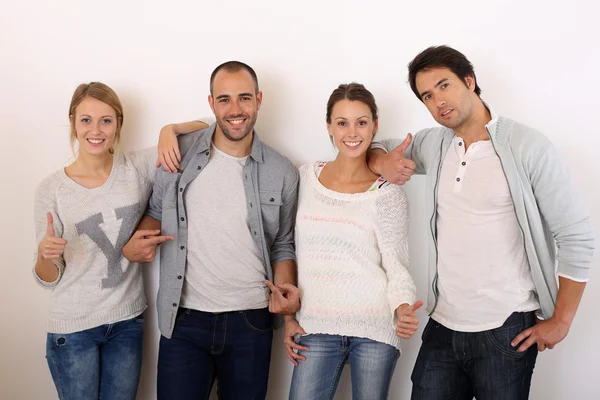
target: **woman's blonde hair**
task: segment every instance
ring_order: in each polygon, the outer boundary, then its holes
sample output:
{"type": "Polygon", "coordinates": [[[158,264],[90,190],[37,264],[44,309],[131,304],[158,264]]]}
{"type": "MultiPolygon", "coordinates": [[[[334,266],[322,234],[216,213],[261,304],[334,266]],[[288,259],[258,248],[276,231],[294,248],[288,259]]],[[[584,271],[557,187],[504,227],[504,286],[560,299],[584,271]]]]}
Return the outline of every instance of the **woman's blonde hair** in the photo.
{"type": "Polygon", "coordinates": [[[87,84],[80,84],[73,94],[69,109],[69,115],[71,122],[70,139],[70,143],[73,150],[77,140],[77,136],[75,128],[74,120],[71,120],[71,116],[75,117],[76,109],[85,98],[90,97],[98,100],[110,106],[115,111],[117,119],[117,124],[113,146],[110,150],[112,155],[118,149],[121,130],[124,118],[122,105],[120,100],[115,91],[108,86],[100,82],[91,82],[87,84]]]}

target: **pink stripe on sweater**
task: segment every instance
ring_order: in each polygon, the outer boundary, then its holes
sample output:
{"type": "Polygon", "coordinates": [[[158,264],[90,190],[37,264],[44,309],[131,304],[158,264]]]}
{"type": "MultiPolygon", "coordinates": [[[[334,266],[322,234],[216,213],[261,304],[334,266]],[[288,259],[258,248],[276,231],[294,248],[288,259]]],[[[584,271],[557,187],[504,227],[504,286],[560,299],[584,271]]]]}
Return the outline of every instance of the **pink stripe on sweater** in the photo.
{"type": "Polygon", "coordinates": [[[373,228],[368,227],[353,220],[343,218],[339,218],[319,216],[314,216],[304,214],[306,215],[301,215],[297,217],[298,219],[316,221],[324,222],[339,223],[350,225],[354,226],[365,231],[373,232],[373,228]]]}

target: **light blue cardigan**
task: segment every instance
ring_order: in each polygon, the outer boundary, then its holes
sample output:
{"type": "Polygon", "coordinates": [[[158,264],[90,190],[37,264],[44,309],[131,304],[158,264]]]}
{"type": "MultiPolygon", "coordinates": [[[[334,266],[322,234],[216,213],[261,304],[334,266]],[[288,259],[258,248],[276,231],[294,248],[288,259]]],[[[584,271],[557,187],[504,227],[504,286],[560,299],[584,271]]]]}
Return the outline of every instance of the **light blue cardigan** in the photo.
{"type": "MultiPolygon", "coordinates": [[[[486,126],[493,146],[499,158],[507,180],[519,225],[524,238],[525,248],[541,308],[539,315],[546,320],[553,315],[558,291],[557,274],[576,281],[587,281],[594,251],[594,235],[589,216],[564,162],[548,139],[536,130],[506,118],[500,117],[494,119],[486,126]]],[[[404,154],[417,163],[416,174],[426,174],[426,210],[431,214],[429,238],[429,289],[427,310],[431,314],[436,307],[438,292],[436,220],[438,184],[442,162],[454,136],[454,132],[450,128],[438,127],[419,131],[404,154]]],[[[389,151],[400,145],[401,140],[391,139],[376,143],[372,146],[389,151]]]]}

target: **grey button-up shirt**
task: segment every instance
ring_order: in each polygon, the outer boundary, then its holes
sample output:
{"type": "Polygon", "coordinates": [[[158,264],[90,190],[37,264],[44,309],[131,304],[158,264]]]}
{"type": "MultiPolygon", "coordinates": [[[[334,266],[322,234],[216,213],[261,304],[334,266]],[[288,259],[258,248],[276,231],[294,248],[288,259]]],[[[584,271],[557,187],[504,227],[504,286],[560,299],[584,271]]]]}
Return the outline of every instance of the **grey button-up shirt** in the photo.
{"type": "MultiPolygon", "coordinates": [[[[180,173],[168,173],[161,168],[157,169],[153,191],[146,214],[161,222],[162,235],[172,235],[176,239],[162,244],[160,252],[160,278],[157,302],[159,327],[162,335],[170,339],[172,333],[181,296],[186,267],[187,252],[188,224],[184,200],[185,191],[190,182],[200,174],[208,162],[212,137],[215,131],[216,123],[206,129],[178,137],[181,156],[180,173]]],[[[288,159],[260,141],[255,130],[251,153],[243,169],[244,179],[244,188],[248,210],[248,227],[261,253],[265,268],[265,277],[273,280],[271,264],[286,260],[295,260],[294,231],[298,184],[298,172],[288,159]]]]}

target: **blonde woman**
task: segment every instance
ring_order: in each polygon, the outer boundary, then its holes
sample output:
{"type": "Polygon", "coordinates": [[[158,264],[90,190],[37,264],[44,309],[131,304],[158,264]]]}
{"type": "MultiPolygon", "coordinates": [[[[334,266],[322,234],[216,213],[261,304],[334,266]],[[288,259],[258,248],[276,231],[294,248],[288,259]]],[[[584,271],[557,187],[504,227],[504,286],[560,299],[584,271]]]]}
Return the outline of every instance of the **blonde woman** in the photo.
{"type": "MultiPolygon", "coordinates": [[[[124,115],[120,100],[112,88],[98,82],[80,85],[74,92],[69,109],[72,145],[79,145],[75,162],[43,179],[36,190],[34,218],[38,246],[34,263],[34,277],[43,286],[52,289],[48,326],[46,357],[60,400],[78,399],[135,399],[141,369],[143,334],[143,312],[146,307],[141,268],[123,257],[121,249],[129,239],[144,211],[152,188],[156,163],[156,148],[126,155],[118,151],[118,147],[124,115]]],[[[143,238],[148,248],[155,250],[158,244],[170,239],[157,232],[146,232],[143,238]]],[[[195,130],[207,127],[202,122],[186,127],[195,130]]],[[[174,135],[169,130],[160,135],[174,135]]]]}

